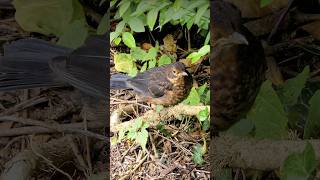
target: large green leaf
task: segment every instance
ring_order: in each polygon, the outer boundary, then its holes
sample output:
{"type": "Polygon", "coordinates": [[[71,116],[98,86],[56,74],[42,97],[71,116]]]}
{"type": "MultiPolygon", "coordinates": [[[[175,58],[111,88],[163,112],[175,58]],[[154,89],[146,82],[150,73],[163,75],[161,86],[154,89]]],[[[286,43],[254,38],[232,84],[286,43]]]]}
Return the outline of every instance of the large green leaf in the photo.
{"type": "Polygon", "coordinates": [[[311,144],[307,143],[305,148],[303,152],[301,153],[294,153],[288,156],[281,168],[281,179],[292,180],[290,179],[301,180],[308,180],[313,171],[315,170],[316,166],[316,158],[314,150],[311,144]]]}
{"type": "Polygon", "coordinates": [[[87,34],[87,29],[86,22],[82,6],[77,0],[14,0],[13,3],[16,10],[15,17],[16,20],[23,29],[30,32],[36,32],[48,35],[52,34],[60,38],[60,44],[69,47],[75,48],[81,45],[87,34]],[[78,33],[74,28],[80,28],[78,33]]]}
{"type": "Polygon", "coordinates": [[[294,78],[287,80],[280,88],[278,92],[282,102],[283,102],[284,105],[288,106],[292,106],[296,104],[299,96],[300,96],[302,89],[304,88],[310,73],[309,66],[306,66],[303,71],[294,78]]]}
{"type": "Polygon", "coordinates": [[[320,90],[318,90],[310,100],[309,102],[310,106],[309,113],[305,128],[304,129],[304,138],[307,139],[313,137],[317,137],[320,133],[319,131],[320,127],[320,113],[319,109],[320,105],[320,90]]]}
{"type": "Polygon", "coordinates": [[[282,104],[279,98],[276,93],[272,87],[272,84],[269,80],[263,83],[259,93],[257,97],[253,107],[248,114],[247,118],[253,121],[255,126],[255,136],[258,138],[264,138],[279,139],[283,138],[287,136],[287,126],[288,120],[282,104]]]}

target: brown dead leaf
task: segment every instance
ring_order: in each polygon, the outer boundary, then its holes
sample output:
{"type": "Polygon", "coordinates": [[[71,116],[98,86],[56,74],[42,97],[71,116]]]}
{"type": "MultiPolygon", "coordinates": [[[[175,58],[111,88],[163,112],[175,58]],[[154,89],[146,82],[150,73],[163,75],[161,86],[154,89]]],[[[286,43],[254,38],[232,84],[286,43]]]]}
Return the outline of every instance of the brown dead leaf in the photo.
{"type": "Polygon", "coordinates": [[[301,27],[304,30],[311,34],[314,38],[319,40],[320,38],[320,21],[315,21],[313,22],[312,22],[301,27]]]}
{"type": "Polygon", "coordinates": [[[143,43],[141,46],[142,49],[147,50],[151,49],[153,47],[152,44],[148,43],[143,43]]]}
{"type": "Polygon", "coordinates": [[[168,35],[167,34],[163,40],[164,44],[163,46],[165,51],[172,53],[176,53],[177,49],[176,40],[175,41],[173,35],[169,34],[168,35]]]}
{"type": "Polygon", "coordinates": [[[266,75],[267,79],[268,79],[275,85],[280,85],[284,83],[284,80],[279,68],[274,58],[272,57],[268,57],[266,58],[267,62],[268,70],[267,69],[266,75]]]}
{"type": "Polygon", "coordinates": [[[169,154],[172,152],[172,145],[170,141],[164,141],[163,145],[163,149],[164,153],[169,154]]]}

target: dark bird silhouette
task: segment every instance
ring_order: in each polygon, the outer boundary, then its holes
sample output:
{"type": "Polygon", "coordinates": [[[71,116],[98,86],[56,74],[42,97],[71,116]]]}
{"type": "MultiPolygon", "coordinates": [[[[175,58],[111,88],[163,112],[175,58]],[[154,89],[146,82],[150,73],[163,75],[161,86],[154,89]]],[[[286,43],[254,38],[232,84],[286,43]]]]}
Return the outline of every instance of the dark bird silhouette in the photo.
{"type": "Polygon", "coordinates": [[[186,70],[184,64],[180,62],[170,64],[157,67],[138,74],[138,75],[134,77],[130,77],[122,74],[118,74],[111,76],[110,83],[110,89],[131,89],[139,95],[142,101],[145,101],[154,104],[158,104],[166,106],[174,105],[182,101],[189,93],[191,89],[192,85],[192,77],[186,70]]]}
{"type": "Polygon", "coordinates": [[[108,84],[107,79],[109,71],[107,57],[109,56],[107,48],[109,43],[108,36],[90,36],[82,46],[76,49],[65,48],[40,39],[23,39],[16,41],[4,46],[4,56],[0,57],[0,91],[4,91],[21,89],[45,87],[50,87],[73,86],[77,90],[71,97],[83,105],[82,111],[86,114],[93,114],[85,117],[89,120],[101,120],[103,123],[108,115],[108,104],[107,100],[108,96],[108,84]]]}
{"type": "Polygon", "coordinates": [[[252,33],[241,24],[241,12],[233,4],[220,0],[211,1],[211,25],[210,29],[211,35],[211,43],[212,47],[211,52],[211,73],[212,77],[211,104],[211,125],[213,133],[221,130],[225,130],[235,123],[237,121],[246,116],[254,102],[257,94],[263,81],[266,68],[264,53],[261,43],[256,39],[252,33]]]}
{"type": "Polygon", "coordinates": [[[76,49],[71,49],[55,45],[46,41],[38,39],[23,39],[16,41],[4,46],[4,56],[0,57],[0,91],[21,89],[41,87],[53,87],[71,85],[89,95],[95,97],[107,97],[107,83],[106,79],[108,74],[107,65],[107,55],[108,40],[106,36],[92,36],[87,39],[84,45],[76,49]]]}

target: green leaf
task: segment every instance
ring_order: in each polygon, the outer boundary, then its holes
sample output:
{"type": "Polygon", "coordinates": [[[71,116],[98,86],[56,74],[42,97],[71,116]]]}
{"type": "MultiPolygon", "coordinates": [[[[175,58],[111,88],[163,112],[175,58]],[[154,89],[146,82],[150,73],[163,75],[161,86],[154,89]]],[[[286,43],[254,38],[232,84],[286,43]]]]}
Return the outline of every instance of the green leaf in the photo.
{"type": "Polygon", "coordinates": [[[134,18],[130,18],[128,22],[129,25],[131,29],[135,32],[145,32],[145,29],[143,21],[140,18],[136,17],[132,17],[134,18]]]}
{"type": "Polygon", "coordinates": [[[155,67],[157,62],[156,59],[155,59],[148,61],[148,66],[149,64],[148,69],[151,69],[155,67]]]}
{"type": "Polygon", "coordinates": [[[252,109],[250,111],[246,117],[253,122],[255,126],[255,137],[262,139],[266,138],[273,139],[279,139],[283,138],[287,136],[287,127],[288,119],[281,102],[279,98],[276,93],[272,87],[272,83],[268,80],[263,83],[260,90],[252,109]]]}
{"type": "Polygon", "coordinates": [[[110,28],[109,13],[105,13],[101,20],[97,29],[97,33],[98,35],[102,35],[108,32],[110,28]]]}
{"type": "Polygon", "coordinates": [[[174,4],[173,5],[174,9],[176,9],[176,10],[180,8],[181,6],[182,0],[175,0],[174,4]]]}
{"type": "Polygon", "coordinates": [[[209,3],[207,3],[205,4],[199,8],[196,14],[194,22],[195,24],[199,24],[201,18],[205,12],[208,8],[209,7],[209,3]]]}
{"type": "Polygon", "coordinates": [[[143,65],[140,70],[140,72],[143,72],[147,70],[148,64],[146,61],[144,64],[143,62],[143,65]]]}
{"type": "Polygon", "coordinates": [[[153,47],[149,49],[147,55],[147,59],[150,60],[155,60],[157,56],[158,52],[158,49],[154,47],[153,47]]]}
{"type": "Polygon", "coordinates": [[[208,90],[204,101],[205,105],[211,104],[210,103],[210,90],[208,90]]]}
{"type": "Polygon", "coordinates": [[[129,47],[129,48],[133,48],[136,47],[135,39],[134,38],[132,34],[128,32],[124,32],[122,35],[122,39],[125,45],[129,47]]]}
{"type": "Polygon", "coordinates": [[[200,101],[200,97],[196,89],[194,88],[196,87],[192,87],[192,88],[189,95],[188,96],[183,102],[190,105],[199,105],[200,101]]]}
{"type": "Polygon", "coordinates": [[[296,179],[301,179],[308,180],[312,174],[316,167],[317,161],[316,163],[316,158],[314,150],[311,144],[308,142],[303,152],[301,153],[293,153],[287,157],[283,164],[281,168],[281,179],[289,179],[287,180],[296,179]]]}
{"type": "Polygon", "coordinates": [[[145,129],[143,129],[139,132],[137,132],[136,141],[143,149],[144,150],[146,150],[146,146],[148,138],[148,131],[145,129]]]}
{"type": "Polygon", "coordinates": [[[205,109],[200,111],[197,115],[198,120],[201,122],[202,122],[208,119],[209,115],[209,111],[207,107],[205,109]]]}
{"type": "Polygon", "coordinates": [[[310,72],[309,66],[306,66],[302,72],[294,78],[288,80],[282,85],[278,91],[278,93],[284,105],[288,106],[292,106],[296,104],[299,96],[300,96],[302,89],[304,88],[308,78],[309,78],[310,72]]]}
{"type": "Polygon", "coordinates": [[[139,47],[133,47],[135,48],[131,48],[130,52],[133,57],[138,60],[141,60],[143,62],[149,60],[148,57],[148,53],[139,47]]]}
{"type": "Polygon", "coordinates": [[[320,127],[320,113],[319,109],[320,105],[320,90],[318,90],[312,97],[309,102],[310,106],[308,117],[306,123],[304,130],[304,139],[308,139],[313,137],[316,138],[320,133],[319,131],[320,127]]]}
{"type": "Polygon", "coordinates": [[[120,7],[119,8],[119,14],[121,18],[123,15],[128,9],[130,7],[131,1],[121,1],[121,3],[119,3],[120,7]]]}
{"type": "Polygon", "coordinates": [[[117,37],[114,41],[115,45],[119,45],[122,39],[119,37],[117,37]]]}
{"type": "Polygon", "coordinates": [[[123,140],[125,136],[126,131],[124,129],[120,129],[119,133],[118,142],[122,142],[120,141],[123,140]]]}
{"type": "Polygon", "coordinates": [[[204,162],[202,155],[203,157],[203,148],[200,144],[196,144],[194,147],[193,154],[192,158],[194,163],[198,165],[202,165],[204,162]]]}
{"type": "Polygon", "coordinates": [[[167,55],[165,54],[161,56],[158,62],[158,66],[164,65],[167,64],[171,64],[172,63],[171,58],[167,55]]]}
{"type": "Polygon", "coordinates": [[[137,7],[134,13],[133,12],[131,16],[138,16],[151,9],[154,8],[153,5],[154,7],[157,2],[156,0],[141,0],[137,6],[137,7]]]}
{"type": "Polygon", "coordinates": [[[171,134],[170,133],[167,129],[166,130],[164,125],[161,121],[160,123],[156,125],[156,127],[160,132],[161,133],[166,137],[171,137],[171,134]]]}
{"type": "Polygon", "coordinates": [[[15,19],[18,23],[25,31],[41,33],[47,35],[53,34],[59,37],[68,29],[71,28],[68,26],[76,20],[81,21],[85,26],[86,22],[82,6],[77,0],[45,0],[47,1],[39,0],[28,1],[22,0],[14,0],[13,3],[16,11],[15,14],[15,19]]]}
{"type": "Polygon", "coordinates": [[[267,6],[268,5],[273,1],[271,0],[260,0],[260,6],[261,8],[267,6]]]}
{"type": "Polygon", "coordinates": [[[143,124],[143,120],[141,118],[137,118],[133,124],[132,127],[133,130],[137,131],[141,128],[143,124]]]}
{"type": "Polygon", "coordinates": [[[161,105],[157,105],[156,108],[156,112],[160,113],[161,111],[161,110],[165,107],[161,105]]]}
{"type": "Polygon", "coordinates": [[[226,133],[229,134],[236,136],[242,137],[240,136],[246,136],[253,131],[254,127],[254,126],[253,122],[247,119],[242,119],[236,123],[228,129],[226,133]]]}
{"type": "Polygon", "coordinates": [[[152,31],[156,22],[158,15],[159,11],[157,9],[154,9],[150,10],[147,14],[147,23],[150,30],[152,31]]]}
{"type": "Polygon", "coordinates": [[[204,84],[197,89],[198,93],[200,96],[204,95],[204,94],[207,89],[207,84],[206,83],[204,84]]]}
{"type": "Polygon", "coordinates": [[[130,74],[132,76],[134,76],[135,71],[137,74],[137,68],[135,62],[134,63],[135,59],[129,54],[121,53],[117,54],[115,54],[114,57],[115,68],[118,72],[122,72],[130,74]]]}
{"type": "Polygon", "coordinates": [[[204,45],[204,46],[200,48],[198,52],[194,52],[188,55],[187,58],[190,59],[191,59],[192,63],[194,63],[198,62],[198,59],[199,61],[201,57],[209,53],[210,51],[210,45],[204,45]]]}
{"type": "Polygon", "coordinates": [[[57,43],[59,45],[75,49],[83,45],[88,35],[88,30],[80,20],[76,20],[78,21],[75,21],[69,25],[68,26],[60,37],[57,43]]]}

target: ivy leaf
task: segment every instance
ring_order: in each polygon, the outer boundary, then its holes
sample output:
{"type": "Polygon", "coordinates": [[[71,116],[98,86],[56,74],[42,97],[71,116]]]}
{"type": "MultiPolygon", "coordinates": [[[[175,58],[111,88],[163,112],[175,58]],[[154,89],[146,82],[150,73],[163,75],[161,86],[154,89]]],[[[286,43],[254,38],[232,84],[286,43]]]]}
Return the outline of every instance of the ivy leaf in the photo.
{"type": "Polygon", "coordinates": [[[140,18],[136,17],[132,17],[134,18],[130,18],[128,22],[129,25],[132,30],[132,31],[137,32],[145,32],[145,29],[143,21],[140,18]]]}
{"type": "Polygon", "coordinates": [[[199,105],[200,101],[200,97],[196,89],[194,88],[196,87],[192,87],[192,88],[189,95],[188,96],[183,102],[190,105],[199,105]]]}
{"type": "Polygon", "coordinates": [[[148,131],[146,129],[142,129],[141,131],[137,133],[136,140],[137,143],[141,146],[144,151],[146,150],[146,146],[148,138],[148,131]]]}
{"type": "Polygon", "coordinates": [[[59,45],[66,46],[64,47],[75,48],[73,49],[80,47],[85,41],[88,35],[88,31],[87,27],[85,27],[81,20],[77,20],[70,24],[61,35],[57,43],[59,45]]]}
{"type": "Polygon", "coordinates": [[[315,152],[311,144],[308,142],[303,152],[301,153],[293,153],[287,157],[283,164],[281,168],[281,178],[284,179],[295,179],[308,180],[312,174],[315,169],[317,164],[316,159],[315,152]]]}
{"type": "Polygon", "coordinates": [[[207,107],[203,110],[199,111],[198,115],[197,113],[197,118],[198,118],[200,122],[202,122],[208,119],[209,115],[209,111],[207,107]]]}
{"type": "Polygon", "coordinates": [[[171,58],[167,55],[165,54],[161,56],[158,62],[158,66],[164,65],[167,64],[171,64],[172,63],[171,58]]]}
{"type": "Polygon", "coordinates": [[[310,106],[308,117],[306,123],[304,130],[304,139],[308,139],[312,137],[318,137],[319,133],[320,125],[320,113],[319,109],[320,105],[320,90],[318,90],[312,97],[309,102],[310,106]]]}
{"type": "Polygon", "coordinates": [[[194,147],[193,154],[192,158],[194,163],[198,165],[202,165],[204,162],[204,160],[202,156],[203,156],[203,148],[200,144],[196,144],[194,147]]]}
{"type": "Polygon", "coordinates": [[[119,7],[120,5],[119,10],[119,14],[121,18],[123,15],[127,10],[130,6],[131,2],[132,1],[121,1],[121,3],[119,3],[119,7]]]}
{"type": "Polygon", "coordinates": [[[120,54],[115,54],[114,57],[115,68],[118,72],[122,72],[127,73],[131,76],[135,76],[135,75],[138,71],[135,62],[134,63],[135,59],[129,54],[123,53],[118,53],[120,54]]]}
{"type": "Polygon", "coordinates": [[[101,20],[97,29],[97,33],[98,35],[102,35],[108,32],[110,28],[109,13],[105,13],[101,20]]]}
{"type": "Polygon", "coordinates": [[[254,126],[253,122],[247,119],[242,119],[236,123],[228,129],[226,133],[229,134],[236,136],[242,137],[240,136],[246,136],[250,134],[254,128],[254,126]]]}
{"type": "Polygon", "coordinates": [[[276,93],[272,87],[272,83],[268,80],[263,83],[260,90],[252,109],[250,111],[246,117],[253,122],[255,126],[255,137],[262,139],[266,138],[273,139],[279,139],[283,138],[287,136],[287,127],[288,119],[280,100],[276,93]]]}
{"type": "Polygon", "coordinates": [[[136,46],[135,40],[132,34],[128,32],[124,32],[122,35],[122,39],[125,45],[129,47],[130,48],[135,48],[136,46]]]}
{"type": "Polygon", "coordinates": [[[152,31],[156,22],[158,16],[159,10],[157,9],[153,9],[149,11],[147,15],[147,23],[150,30],[152,31]]]}
{"type": "Polygon", "coordinates": [[[302,89],[304,88],[308,78],[309,78],[310,73],[310,69],[309,66],[306,66],[303,71],[294,78],[288,80],[282,85],[278,91],[278,93],[284,105],[288,106],[292,106],[296,104],[299,96],[300,96],[302,89]]]}

